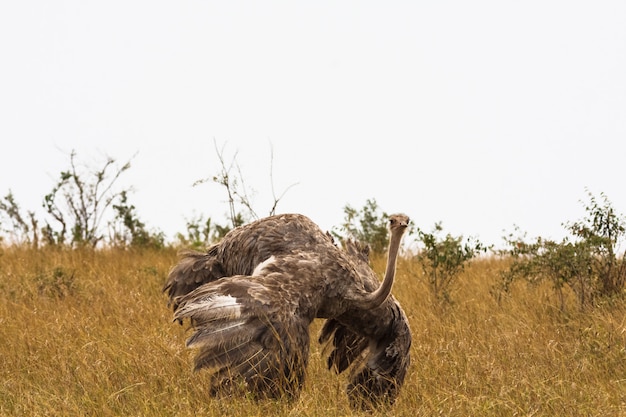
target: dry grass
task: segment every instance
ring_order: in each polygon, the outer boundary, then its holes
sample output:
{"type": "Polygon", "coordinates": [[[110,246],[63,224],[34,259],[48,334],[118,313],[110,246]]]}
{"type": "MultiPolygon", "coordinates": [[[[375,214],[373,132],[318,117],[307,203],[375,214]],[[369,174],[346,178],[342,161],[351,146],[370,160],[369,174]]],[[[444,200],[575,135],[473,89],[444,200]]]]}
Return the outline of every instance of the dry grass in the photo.
{"type": "MultiPolygon", "coordinates": [[[[207,374],[191,372],[191,353],[184,348],[185,328],[171,323],[171,313],[160,290],[169,269],[177,259],[174,251],[130,252],[31,251],[13,248],[0,250],[0,415],[21,416],[189,416],[193,415],[266,416],[337,416],[352,415],[343,392],[345,380],[325,371],[318,346],[313,346],[307,381],[301,397],[292,403],[266,401],[259,404],[247,399],[212,399],[207,396],[207,374]]],[[[386,415],[514,416],[595,415],[599,416],[626,415],[626,308],[619,302],[588,312],[579,312],[573,299],[564,313],[557,310],[550,288],[519,285],[498,304],[489,293],[504,265],[500,260],[477,261],[461,276],[452,306],[438,307],[432,301],[418,265],[408,260],[401,260],[395,292],[409,316],[414,338],[412,350],[413,363],[399,399],[386,415]]],[[[376,259],[374,265],[381,272],[384,259],[376,259]]]]}

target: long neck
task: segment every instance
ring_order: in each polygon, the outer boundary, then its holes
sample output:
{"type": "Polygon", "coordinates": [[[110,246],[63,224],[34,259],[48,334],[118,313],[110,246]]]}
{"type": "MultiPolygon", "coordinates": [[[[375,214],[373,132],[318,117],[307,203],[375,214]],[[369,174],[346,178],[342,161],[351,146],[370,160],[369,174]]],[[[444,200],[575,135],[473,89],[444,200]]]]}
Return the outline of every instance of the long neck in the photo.
{"type": "Polygon", "coordinates": [[[399,248],[403,234],[404,229],[394,229],[392,231],[389,245],[387,262],[385,275],[382,283],[377,290],[369,294],[359,301],[359,307],[363,309],[370,309],[377,308],[385,302],[391,292],[395,276],[397,259],[399,248]]]}

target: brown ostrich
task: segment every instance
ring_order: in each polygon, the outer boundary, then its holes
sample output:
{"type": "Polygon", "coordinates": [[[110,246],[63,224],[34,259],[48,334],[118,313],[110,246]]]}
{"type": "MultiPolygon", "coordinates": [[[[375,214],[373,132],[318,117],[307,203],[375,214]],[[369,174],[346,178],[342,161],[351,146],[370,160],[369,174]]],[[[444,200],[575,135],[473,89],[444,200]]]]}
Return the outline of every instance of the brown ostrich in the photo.
{"type": "Polygon", "coordinates": [[[369,266],[366,250],[351,241],[342,250],[307,217],[294,213],[265,218],[233,230],[205,253],[186,252],[170,273],[164,288],[174,309],[174,319],[180,322],[189,317],[194,331],[186,346],[199,349],[195,359],[195,369],[208,368],[212,373],[212,394],[239,390],[250,391],[261,397],[297,397],[303,384],[309,351],[309,326],[315,317],[327,319],[320,336],[320,342],[328,344],[328,365],[338,373],[351,368],[351,381],[347,390],[351,404],[355,407],[394,401],[402,384],[410,361],[409,352],[411,337],[406,317],[397,301],[390,295],[395,275],[396,263],[400,243],[409,221],[406,215],[399,214],[390,216],[391,235],[385,276],[381,284],[369,266]]]}

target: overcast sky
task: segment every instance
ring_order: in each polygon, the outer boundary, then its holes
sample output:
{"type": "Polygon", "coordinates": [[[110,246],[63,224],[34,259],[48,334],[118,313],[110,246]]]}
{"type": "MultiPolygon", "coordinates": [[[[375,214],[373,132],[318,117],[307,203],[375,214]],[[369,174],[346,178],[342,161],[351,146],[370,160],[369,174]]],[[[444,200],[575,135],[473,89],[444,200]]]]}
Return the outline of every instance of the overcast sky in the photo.
{"type": "Polygon", "coordinates": [[[122,162],[132,158],[132,166],[120,184],[135,187],[131,200],[144,223],[171,236],[184,229],[185,219],[198,214],[222,219],[227,210],[224,192],[216,185],[191,186],[195,181],[215,174],[219,168],[213,142],[223,146],[228,159],[237,151],[241,169],[260,215],[270,210],[270,151],[273,147],[273,178],[277,194],[295,182],[277,208],[281,212],[302,212],[327,229],[340,224],[346,203],[358,208],[372,197],[386,213],[407,212],[417,226],[429,230],[437,220],[451,233],[476,236],[486,243],[497,243],[515,224],[533,236],[560,238],[564,232],[561,222],[582,218],[586,187],[595,194],[606,193],[618,212],[626,212],[624,178],[626,126],[626,1],[573,1],[283,1],[202,1],[4,1],[0,6],[0,196],[11,190],[24,210],[39,210],[43,196],[51,190],[61,170],[69,168],[69,152],[75,149],[80,160],[98,166],[106,154],[122,162]]]}

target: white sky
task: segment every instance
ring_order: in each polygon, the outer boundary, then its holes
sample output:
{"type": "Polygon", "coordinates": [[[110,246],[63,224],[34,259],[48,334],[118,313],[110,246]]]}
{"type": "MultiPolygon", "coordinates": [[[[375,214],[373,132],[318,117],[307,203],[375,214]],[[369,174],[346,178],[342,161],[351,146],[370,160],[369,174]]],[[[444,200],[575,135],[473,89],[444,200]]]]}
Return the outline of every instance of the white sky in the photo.
{"type": "Polygon", "coordinates": [[[486,243],[501,243],[501,237],[516,224],[533,236],[560,238],[563,234],[562,222],[579,219],[585,214],[579,200],[586,199],[585,186],[596,195],[604,191],[618,211],[626,212],[624,177],[626,126],[626,1],[603,1],[341,1],[202,1],[2,1],[0,7],[0,196],[11,190],[24,210],[37,210],[62,170],[68,168],[68,153],[75,148],[81,161],[102,161],[104,154],[123,162],[137,153],[123,181],[136,189],[131,199],[144,223],[174,236],[195,213],[222,219],[226,209],[223,190],[214,185],[191,187],[194,181],[215,174],[218,168],[213,142],[226,145],[227,156],[237,152],[247,185],[256,190],[255,203],[262,214],[270,208],[270,142],[274,149],[274,182],[278,193],[296,181],[279,206],[279,212],[304,212],[326,229],[340,224],[346,203],[360,209],[368,198],[374,198],[385,212],[405,211],[419,227],[429,229],[439,220],[449,233],[477,236],[486,243]]]}

